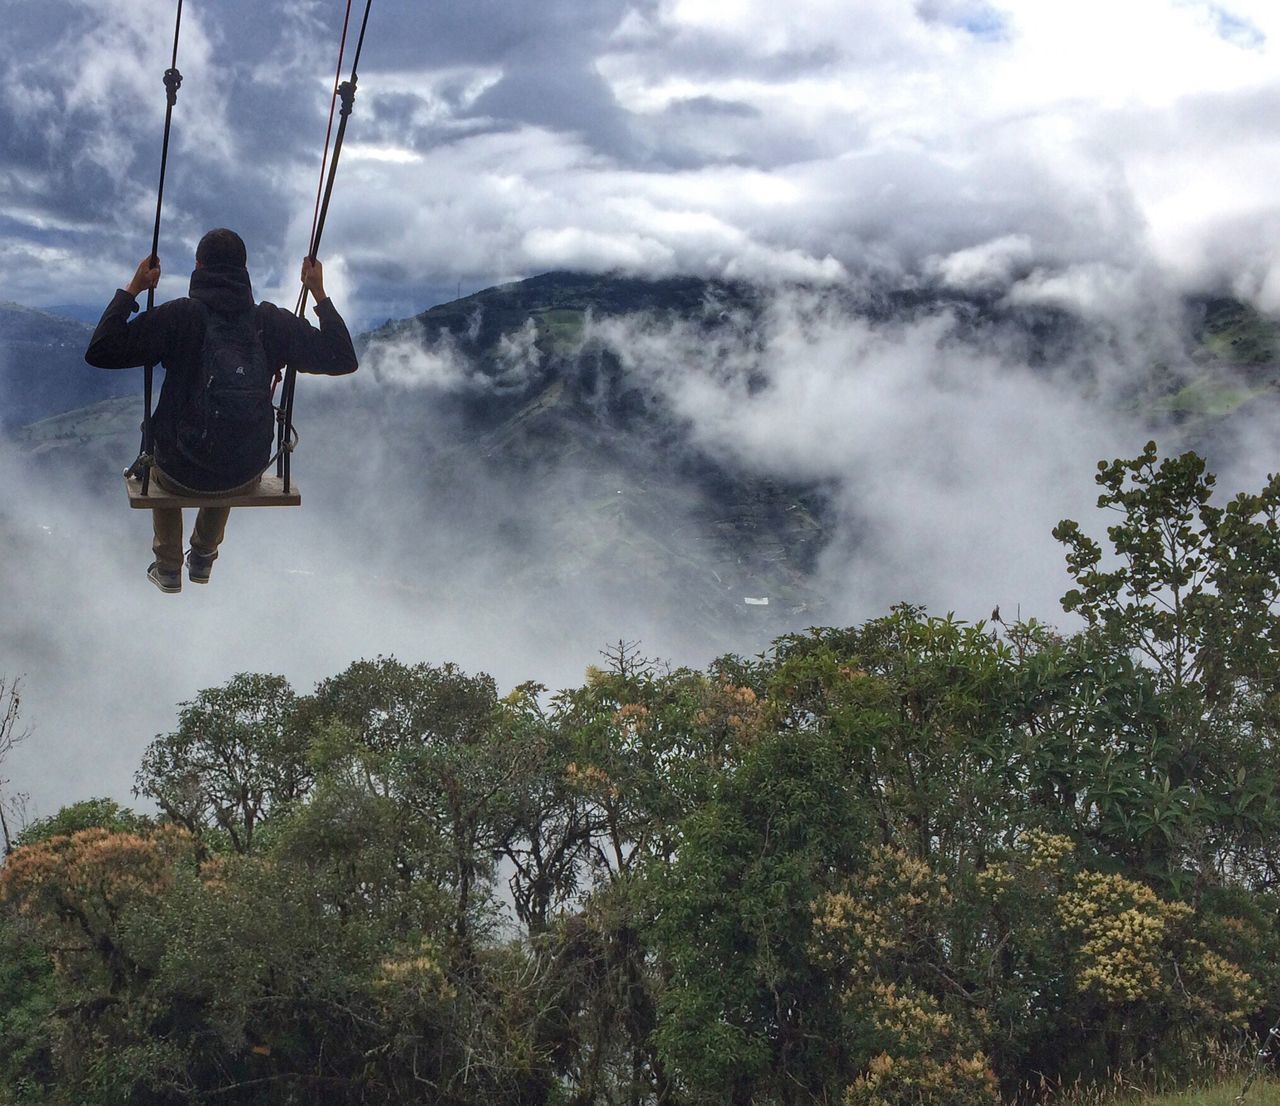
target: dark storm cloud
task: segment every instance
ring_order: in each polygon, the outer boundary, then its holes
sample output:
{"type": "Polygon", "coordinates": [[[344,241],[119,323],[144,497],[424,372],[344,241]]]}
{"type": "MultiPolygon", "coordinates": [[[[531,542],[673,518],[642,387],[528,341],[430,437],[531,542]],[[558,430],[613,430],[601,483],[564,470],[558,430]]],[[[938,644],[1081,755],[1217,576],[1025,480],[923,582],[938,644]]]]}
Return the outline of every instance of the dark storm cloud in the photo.
{"type": "MultiPolygon", "coordinates": [[[[806,279],[877,270],[894,280],[965,268],[945,258],[1019,240],[1022,271],[1077,266],[1164,267],[1184,286],[1218,283],[1237,260],[1248,272],[1238,286],[1264,303],[1280,302],[1280,257],[1245,228],[1270,226],[1277,206],[1266,195],[1275,172],[1270,123],[1277,95],[1276,16],[1262,0],[1139,0],[1118,9],[1090,0],[1071,10],[1027,0],[869,0],[852,11],[838,0],[784,6],[763,0],[553,0],[541,5],[376,0],[363,61],[361,85],[325,244],[356,322],[379,321],[430,290],[479,286],[553,267],[806,279]]],[[[0,102],[0,213],[7,221],[5,257],[43,257],[43,269],[0,272],[14,297],[41,304],[96,300],[136,262],[149,238],[173,0],[58,0],[22,5],[0,48],[13,93],[0,102]]],[[[258,285],[284,296],[306,244],[342,7],[338,0],[283,4],[231,0],[187,7],[164,238],[167,280],[181,281],[195,239],[209,224],[237,225],[251,242],[258,285]]]]}
{"type": "MultiPolygon", "coordinates": [[[[149,243],[164,103],[161,75],[168,62],[174,6],[167,0],[143,0],[126,8],[89,1],[58,0],[48,5],[26,5],[13,33],[0,42],[0,64],[16,81],[17,94],[0,101],[0,168],[9,256],[22,249],[47,258],[41,274],[20,274],[11,294],[37,302],[95,301],[111,283],[119,283],[149,243]]],[[[342,5],[322,3],[280,5],[231,0],[211,8],[186,5],[179,65],[185,79],[176,103],[161,251],[167,276],[161,294],[177,294],[195,241],[209,225],[231,225],[244,234],[260,267],[282,282],[304,246],[322,146],[342,5]]],[[[624,3],[549,3],[535,8],[494,3],[426,8],[409,0],[380,0],[373,18],[349,141],[423,151],[473,136],[534,125],[579,137],[596,149],[625,159],[633,148],[627,117],[591,63],[625,10],[624,3]],[[379,74],[427,74],[431,90],[401,89],[379,74]],[[475,67],[493,72],[477,97],[475,67]]]]}
{"type": "Polygon", "coordinates": [[[552,0],[537,4],[513,4],[500,0],[478,0],[472,3],[449,3],[429,6],[410,0],[378,0],[376,6],[378,65],[388,69],[428,69],[454,65],[484,65],[513,62],[532,54],[548,55],[548,46],[558,47],[571,56],[598,50],[630,8],[645,10],[656,6],[651,3],[628,4],[625,0],[552,0]]]}
{"type": "MultiPolygon", "coordinates": [[[[5,34],[0,51],[13,94],[0,101],[0,166],[11,245],[24,243],[32,250],[73,247],[43,279],[64,285],[52,298],[66,301],[88,296],[104,262],[112,266],[110,281],[122,283],[128,270],[149,245],[165,103],[162,75],[169,63],[174,9],[167,1],[147,0],[125,6],[60,1],[49,5],[25,5],[14,35],[5,34]]],[[[210,225],[233,225],[268,256],[282,245],[292,210],[318,168],[336,40],[332,20],[315,16],[316,5],[271,5],[236,0],[208,10],[186,5],[178,63],[184,79],[175,105],[161,254],[168,274],[185,272],[196,237],[210,225]]]]}
{"type": "Polygon", "coordinates": [[[667,110],[674,115],[687,115],[699,117],[713,117],[751,119],[759,118],[761,114],[759,110],[748,103],[721,99],[713,96],[705,95],[674,100],[667,110]]]}
{"type": "Polygon", "coordinates": [[[629,123],[605,81],[585,62],[573,67],[552,66],[530,59],[508,68],[501,80],[478,99],[475,105],[476,111],[499,120],[547,127],[580,135],[596,150],[627,158],[634,148],[628,137],[629,123]]]}

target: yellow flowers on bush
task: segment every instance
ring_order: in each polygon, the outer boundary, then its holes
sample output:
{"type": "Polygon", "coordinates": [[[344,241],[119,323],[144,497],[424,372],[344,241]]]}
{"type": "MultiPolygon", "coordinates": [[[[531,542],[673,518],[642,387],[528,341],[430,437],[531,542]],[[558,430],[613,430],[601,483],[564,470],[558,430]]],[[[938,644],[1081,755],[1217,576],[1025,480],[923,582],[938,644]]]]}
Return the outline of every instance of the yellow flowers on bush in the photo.
{"type": "Polygon", "coordinates": [[[1024,831],[1012,856],[981,869],[974,882],[987,899],[1016,905],[1021,933],[1066,956],[1060,968],[1081,1000],[1108,1009],[1144,1004],[1182,1012],[1188,1025],[1195,1024],[1208,1031],[1240,1026],[1257,1005],[1257,988],[1250,975],[1229,957],[1230,949],[1210,949],[1206,927],[1232,935],[1242,926],[1238,919],[1200,917],[1191,905],[1162,898],[1152,887],[1128,876],[1080,868],[1076,847],[1070,838],[1040,830],[1024,831]]]}
{"type": "Polygon", "coordinates": [[[1074,890],[1059,897],[1058,912],[1065,930],[1076,936],[1077,988],[1111,1005],[1158,1000],[1182,1009],[1200,1021],[1218,1027],[1241,1024],[1256,1005],[1255,988],[1249,974],[1192,936],[1196,914],[1188,904],[1163,900],[1148,886],[1116,874],[1082,872],[1076,877],[1074,890]]]}
{"type": "Polygon", "coordinates": [[[1201,945],[1190,957],[1186,965],[1189,985],[1184,998],[1190,1010],[1202,1020],[1241,1028],[1246,1022],[1248,1017],[1259,1005],[1259,988],[1249,974],[1223,956],[1201,945]]]}
{"type": "Polygon", "coordinates": [[[875,1035],[883,1050],[871,1059],[865,1072],[845,1091],[843,1106],[897,1106],[903,1102],[923,1106],[996,1106],[1000,1101],[997,1083],[987,1058],[951,1015],[939,1009],[936,1000],[915,988],[879,983],[873,986],[867,999],[875,1035]]]}
{"type": "Polygon", "coordinates": [[[923,1106],[995,1106],[1000,1102],[997,1083],[974,1032],[988,1025],[983,1011],[966,1010],[963,1023],[941,1006],[933,995],[899,976],[942,933],[943,914],[953,901],[945,878],[924,861],[901,848],[882,846],[872,849],[863,872],[845,888],[822,896],[812,904],[813,937],[810,955],[840,982],[843,1005],[851,1022],[869,1028],[873,1052],[863,1072],[844,1093],[843,1106],[895,1106],[903,1102],[923,1106]]]}
{"type": "Polygon", "coordinates": [[[959,1056],[940,1062],[929,1058],[897,1059],[884,1052],[872,1060],[867,1071],[848,1088],[842,1100],[843,1106],[995,1106],[1001,1102],[997,1082],[984,1055],[978,1052],[968,1057],[959,1056]]]}
{"type": "Polygon", "coordinates": [[[1021,844],[1026,856],[1026,865],[1029,870],[1035,872],[1057,872],[1076,851],[1075,843],[1067,836],[1038,829],[1031,829],[1022,833],[1021,844]]]}
{"type": "Polygon", "coordinates": [[[427,996],[448,1000],[455,996],[456,990],[448,980],[439,950],[426,940],[418,946],[404,950],[400,954],[383,959],[379,966],[379,972],[372,982],[379,988],[396,988],[398,1002],[408,995],[420,1001],[427,996]]]}
{"type": "Polygon", "coordinates": [[[1108,1004],[1143,1001],[1162,991],[1165,944],[1172,924],[1185,918],[1190,910],[1181,904],[1162,902],[1150,888],[1119,875],[1084,872],[1076,876],[1075,889],[1059,897],[1056,910],[1064,928],[1079,940],[1075,953],[1078,966],[1076,988],[1094,993],[1108,1004]]]}
{"type": "Polygon", "coordinates": [[[950,900],[945,878],[935,874],[927,864],[899,848],[880,846],[872,849],[865,874],[848,889],[823,895],[813,904],[814,956],[828,965],[843,967],[845,971],[864,974],[872,971],[878,958],[894,952],[903,952],[929,935],[931,916],[950,900]]]}

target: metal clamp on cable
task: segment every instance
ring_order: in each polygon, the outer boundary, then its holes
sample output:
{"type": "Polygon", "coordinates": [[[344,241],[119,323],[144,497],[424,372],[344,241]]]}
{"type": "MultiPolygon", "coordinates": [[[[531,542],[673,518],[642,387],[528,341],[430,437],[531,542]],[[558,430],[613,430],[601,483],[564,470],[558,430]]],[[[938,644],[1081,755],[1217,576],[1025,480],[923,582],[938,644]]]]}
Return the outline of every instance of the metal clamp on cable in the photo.
{"type": "Polygon", "coordinates": [[[340,115],[344,117],[352,113],[356,89],[356,78],[353,73],[352,80],[344,81],[339,85],[338,93],[342,103],[340,115]]]}
{"type": "Polygon", "coordinates": [[[141,453],[124,473],[127,478],[134,479],[142,479],[145,473],[150,469],[154,462],[151,454],[145,453],[141,453]]]}
{"type": "Polygon", "coordinates": [[[176,104],[177,93],[182,83],[182,76],[178,69],[174,68],[170,68],[165,71],[164,76],[164,84],[166,89],[168,105],[172,106],[176,104]]]}

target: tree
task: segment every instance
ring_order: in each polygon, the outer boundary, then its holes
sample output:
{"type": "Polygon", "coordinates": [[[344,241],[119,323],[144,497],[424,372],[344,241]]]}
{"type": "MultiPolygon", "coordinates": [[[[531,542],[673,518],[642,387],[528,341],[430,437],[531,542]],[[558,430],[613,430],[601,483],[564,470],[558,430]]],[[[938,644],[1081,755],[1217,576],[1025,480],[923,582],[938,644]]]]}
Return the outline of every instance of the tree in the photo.
{"type": "Polygon", "coordinates": [[[135,794],[154,799],[166,816],[200,838],[211,828],[224,832],[234,852],[250,853],[257,831],[264,820],[303,798],[311,783],[305,736],[291,723],[296,696],[283,677],[241,673],[222,687],[200,691],[195,700],[181,705],[178,729],[158,737],[147,749],[135,780],[135,794]]]}
{"type": "Polygon", "coordinates": [[[316,769],[328,779],[340,774],[391,805],[406,831],[395,847],[405,880],[427,878],[446,887],[454,898],[453,932],[464,957],[471,951],[482,916],[493,910],[489,895],[497,858],[511,830],[515,796],[532,754],[519,729],[503,729],[504,715],[492,676],[467,674],[454,665],[405,665],[391,657],[353,663],[345,672],[322,682],[300,711],[308,729],[318,736],[316,769]]]}
{"type": "Polygon", "coordinates": [[[1154,771],[1146,820],[1155,847],[1151,862],[1170,879],[1187,866],[1200,878],[1221,878],[1227,865],[1246,871],[1262,867],[1273,881],[1280,880],[1280,858],[1275,845],[1280,828],[1280,750],[1276,741],[1280,715],[1280,475],[1272,475],[1258,494],[1240,493],[1221,507],[1213,502],[1215,478],[1195,452],[1160,460],[1154,442],[1148,442],[1140,457],[1100,462],[1095,480],[1103,489],[1097,505],[1119,517],[1106,531],[1110,549],[1086,535],[1077,522],[1064,519],[1053,533],[1067,548],[1067,569],[1077,584],[1062,599],[1065,610],[1081,614],[1090,630],[1117,650],[1131,650],[1155,673],[1161,716],[1146,761],[1154,771]]]}
{"type": "Polygon", "coordinates": [[[1194,451],[1159,460],[1155,442],[1149,442],[1137,458],[1099,462],[1096,482],[1104,489],[1097,506],[1120,516],[1107,530],[1110,556],[1072,520],[1062,520],[1052,533],[1067,547],[1067,568],[1077,585],[1062,598],[1063,606],[1126,647],[1135,649],[1156,669],[1164,687],[1176,691],[1192,689],[1213,705],[1231,694],[1237,680],[1277,680],[1275,661],[1280,649],[1280,475],[1272,475],[1258,494],[1240,493],[1222,508],[1211,502],[1216,479],[1194,451]]]}
{"type": "Polygon", "coordinates": [[[109,798],[95,798],[76,802],[63,807],[54,815],[31,822],[18,836],[15,843],[20,846],[46,841],[58,836],[69,836],[82,830],[98,828],[117,833],[137,833],[149,827],[149,819],[109,798]]]}
{"type": "Polygon", "coordinates": [[[847,741],[828,727],[782,727],[761,732],[736,765],[715,782],[708,802],[685,820],[680,847],[669,870],[656,874],[651,884],[654,949],[667,982],[661,994],[655,1037],[664,1063],[689,1090],[690,1103],[801,1103],[838,1092],[844,1048],[837,995],[809,950],[813,937],[811,904],[865,853],[868,818],[856,777],[844,771],[851,750],[847,741]]]}

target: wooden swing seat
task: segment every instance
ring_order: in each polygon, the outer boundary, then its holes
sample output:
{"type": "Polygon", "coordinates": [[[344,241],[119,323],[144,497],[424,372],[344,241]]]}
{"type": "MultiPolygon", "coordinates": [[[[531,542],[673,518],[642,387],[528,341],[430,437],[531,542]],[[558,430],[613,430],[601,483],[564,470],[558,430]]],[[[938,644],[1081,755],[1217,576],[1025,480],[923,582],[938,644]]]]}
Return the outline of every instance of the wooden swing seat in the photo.
{"type": "Polygon", "coordinates": [[[154,478],[150,482],[148,494],[143,496],[140,478],[126,476],[125,480],[130,508],[144,509],[195,507],[284,507],[301,505],[301,496],[296,482],[291,480],[289,493],[284,492],[282,476],[264,475],[256,489],[250,493],[226,496],[217,495],[201,496],[172,494],[162,489],[154,478]]]}

